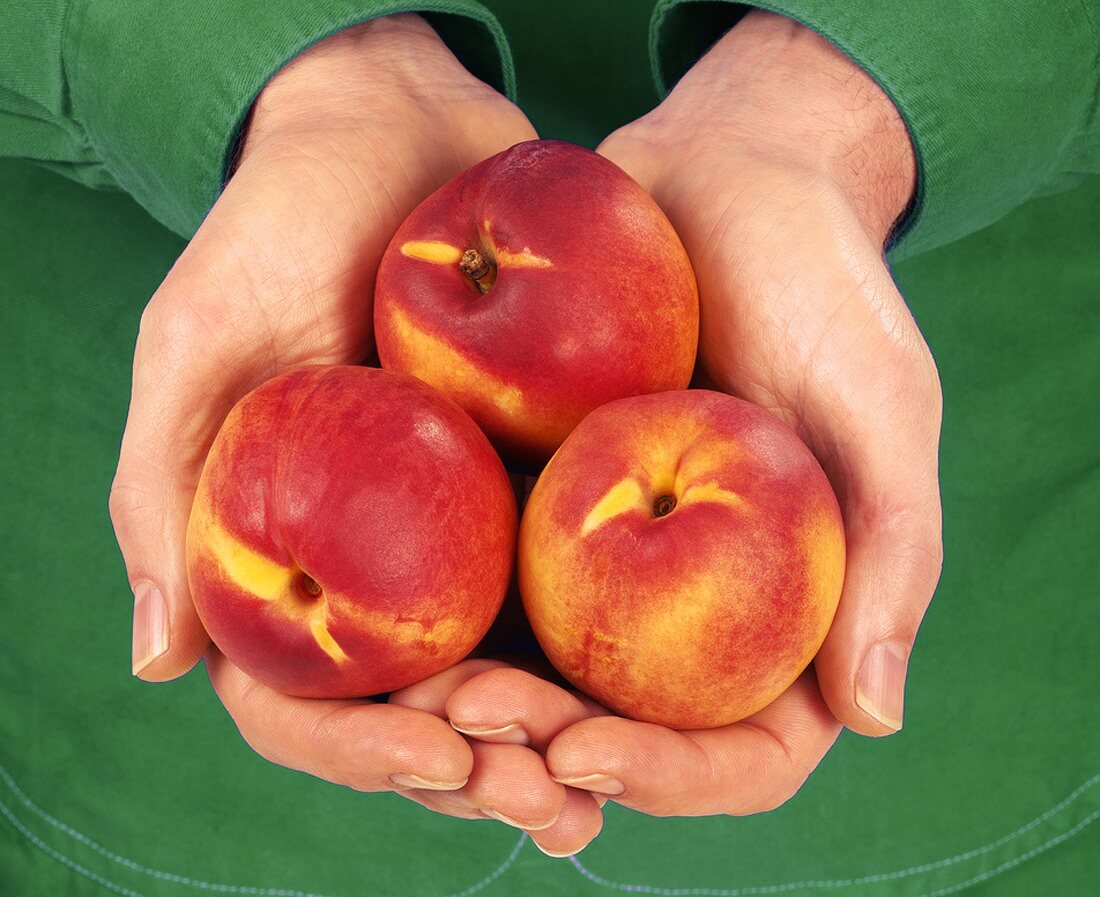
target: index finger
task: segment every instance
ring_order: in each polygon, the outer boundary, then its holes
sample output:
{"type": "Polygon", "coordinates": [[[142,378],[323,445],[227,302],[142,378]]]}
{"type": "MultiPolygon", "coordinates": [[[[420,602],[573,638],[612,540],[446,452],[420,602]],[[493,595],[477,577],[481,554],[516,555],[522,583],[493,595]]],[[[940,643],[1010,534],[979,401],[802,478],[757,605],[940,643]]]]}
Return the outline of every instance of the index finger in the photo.
{"type": "Polygon", "coordinates": [[[446,716],[458,732],[483,741],[520,743],[544,752],[555,736],[570,725],[591,717],[608,713],[601,705],[584,695],[566,690],[540,677],[514,667],[502,666],[475,675],[453,691],[446,702],[446,716]]]}
{"type": "Polygon", "coordinates": [[[813,671],[808,671],[769,707],[745,720],[719,729],[678,732],[661,726],[610,716],[587,719],[566,729],[552,741],[546,755],[547,767],[558,782],[612,796],[616,801],[641,812],[660,816],[745,815],[774,809],[793,796],[838,737],[840,726],[823,702],[813,671]]]}
{"type": "Polygon", "coordinates": [[[212,685],[247,743],[266,760],[362,791],[379,791],[414,788],[451,792],[464,787],[473,770],[473,754],[465,739],[439,718],[416,709],[356,700],[320,700],[286,696],[248,676],[212,647],[205,658],[212,685]]]}

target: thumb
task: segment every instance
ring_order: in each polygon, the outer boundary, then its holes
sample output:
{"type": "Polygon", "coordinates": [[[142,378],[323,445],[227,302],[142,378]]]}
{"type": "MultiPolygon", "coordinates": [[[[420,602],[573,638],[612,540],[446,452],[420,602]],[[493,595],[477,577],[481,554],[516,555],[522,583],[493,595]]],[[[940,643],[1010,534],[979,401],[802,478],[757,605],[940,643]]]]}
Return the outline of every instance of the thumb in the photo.
{"type": "Polygon", "coordinates": [[[203,328],[188,305],[160,295],[153,298],[143,315],[135,353],[132,399],[109,503],[111,519],[123,556],[134,600],[132,668],[134,675],[151,682],[173,679],[189,671],[205,653],[210,641],[193,606],[187,581],[184,540],[192,501],[205,454],[228,407],[204,389],[201,371],[210,347],[200,348],[203,328]]]}
{"type": "Polygon", "coordinates": [[[839,456],[846,456],[845,469],[837,478],[846,527],[848,560],[842,596],[833,624],[814,662],[823,696],[835,717],[848,728],[868,736],[888,735],[902,728],[905,683],[909,656],[919,627],[939,579],[942,562],[941,516],[936,451],[939,429],[939,393],[924,400],[910,393],[908,404],[925,409],[917,426],[906,426],[895,420],[875,418],[855,426],[849,417],[848,446],[841,441],[839,456]]]}
{"type": "Polygon", "coordinates": [[[849,560],[842,599],[830,631],[814,662],[822,692],[831,711],[846,727],[868,736],[892,734],[902,727],[908,661],[918,629],[939,578],[941,547],[932,523],[907,520],[909,512],[900,512],[876,526],[860,521],[849,527],[849,560]]]}

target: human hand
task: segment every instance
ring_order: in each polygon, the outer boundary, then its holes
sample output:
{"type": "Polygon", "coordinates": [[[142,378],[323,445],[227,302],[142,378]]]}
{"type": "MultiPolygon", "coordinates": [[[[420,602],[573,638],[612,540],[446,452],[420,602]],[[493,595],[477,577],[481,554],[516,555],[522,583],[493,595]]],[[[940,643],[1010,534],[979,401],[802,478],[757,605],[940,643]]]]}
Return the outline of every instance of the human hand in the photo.
{"type": "Polygon", "coordinates": [[[237,169],[217,203],[149,303],[142,318],[135,354],[132,400],[110,502],[111,516],[135,594],[133,672],[150,682],[171,679],[189,670],[205,654],[212,683],[246,739],[267,759],[363,790],[463,788],[474,764],[467,741],[437,717],[402,707],[358,701],[318,701],[286,697],[250,679],[212,648],[191,603],[185,569],[185,532],[192,499],[206,453],[224,417],[237,399],[262,382],[302,363],[358,363],[372,352],[371,297],[375,268],[393,232],[417,202],[460,170],[535,134],[521,111],[464,69],[426,23],[417,16],[394,16],[351,28],[312,47],[275,76],[256,101],[237,169]]]}
{"type": "Polygon", "coordinates": [[[568,693],[535,677],[501,683],[492,672],[468,681],[448,699],[450,716],[478,729],[511,724],[538,729],[550,773],[561,783],[605,794],[634,809],[657,815],[745,814],[774,808],[795,793],[835,740],[841,724],[866,735],[886,735],[901,728],[905,666],[917,630],[938,579],[942,553],[937,458],[942,399],[934,361],[883,259],[883,244],[914,190],[915,162],[904,125],[887,97],[859,67],[807,29],[771,13],[747,14],[685,77],[659,108],[608,137],[599,150],[634,176],[664,208],[684,241],[696,271],[701,301],[701,361],[718,387],[768,408],[794,427],[819,458],[838,494],[846,525],[848,568],[839,611],[812,669],[767,709],[736,725],[685,733],[607,715],[582,720],[564,712],[568,693]]]}
{"type": "Polygon", "coordinates": [[[534,657],[469,659],[436,676],[390,695],[390,703],[414,711],[424,711],[467,736],[474,755],[474,768],[466,787],[446,793],[420,790],[404,791],[403,795],[437,811],[471,819],[491,817],[526,832],[538,848],[552,857],[575,855],[600,834],[605,796],[565,785],[550,778],[543,757],[553,733],[572,722],[606,712],[587,697],[567,693],[549,680],[556,678],[550,666],[534,657]],[[469,713],[460,695],[465,691],[478,695],[492,695],[495,703],[488,725],[476,708],[469,713]],[[537,710],[537,716],[524,725],[521,709],[537,710]],[[472,690],[465,688],[470,681],[476,683],[472,690]],[[527,685],[534,682],[534,694],[527,685]]]}

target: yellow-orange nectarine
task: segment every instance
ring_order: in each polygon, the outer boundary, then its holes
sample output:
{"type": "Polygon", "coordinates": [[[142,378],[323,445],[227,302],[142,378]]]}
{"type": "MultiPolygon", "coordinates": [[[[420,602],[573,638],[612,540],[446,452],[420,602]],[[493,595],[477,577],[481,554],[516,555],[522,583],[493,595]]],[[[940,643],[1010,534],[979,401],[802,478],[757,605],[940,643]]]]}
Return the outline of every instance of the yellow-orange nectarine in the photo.
{"type": "Polygon", "coordinates": [[[730,396],[704,389],[626,398],[588,414],[549,462],[529,497],[520,528],[519,576],[524,606],[538,640],[555,667],[578,688],[625,716],[682,729],[715,727],[737,721],[763,708],[794,682],[819,649],[838,605],[845,572],[845,538],[838,504],[824,472],[798,436],[766,410],[730,396]]]}

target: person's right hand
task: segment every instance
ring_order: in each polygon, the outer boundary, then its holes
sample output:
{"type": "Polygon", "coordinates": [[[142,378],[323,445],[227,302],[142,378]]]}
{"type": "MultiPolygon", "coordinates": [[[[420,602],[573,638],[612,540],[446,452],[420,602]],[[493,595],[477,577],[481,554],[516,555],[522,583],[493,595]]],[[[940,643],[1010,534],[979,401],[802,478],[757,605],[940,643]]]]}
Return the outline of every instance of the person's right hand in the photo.
{"type": "MultiPolygon", "coordinates": [[[[372,348],[372,287],[377,262],[401,221],[426,194],[468,166],[536,134],[518,108],[466,71],[427,24],[415,16],[398,16],[365,23],[322,41],[284,68],[265,88],[255,105],[238,167],[223,193],[144,311],[135,352],[132,399],[109,507],[135,597],[133,673],[151,682],[185,674],[205,654],[213,685],[248,743],[272,761],[365,791],[466,789],[469,805],[511,816],[520,812],[502,788],[470,788],[475,754],[463,736],[434,714],[396,705],[289,698],[249,678],[212,648],[191,602],[185,570],[185,532],[194,490],[208,449],[229,408],[250,389],[285,370],[306,363],[359,363],[372,348]]],[[[565,793],[543,773],[546,787],[565,793]]]]}

